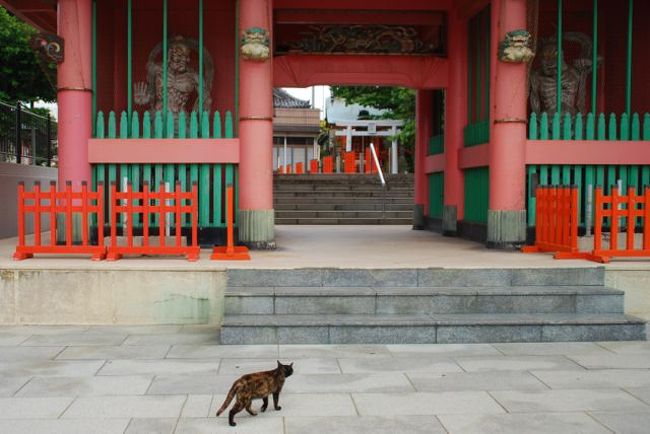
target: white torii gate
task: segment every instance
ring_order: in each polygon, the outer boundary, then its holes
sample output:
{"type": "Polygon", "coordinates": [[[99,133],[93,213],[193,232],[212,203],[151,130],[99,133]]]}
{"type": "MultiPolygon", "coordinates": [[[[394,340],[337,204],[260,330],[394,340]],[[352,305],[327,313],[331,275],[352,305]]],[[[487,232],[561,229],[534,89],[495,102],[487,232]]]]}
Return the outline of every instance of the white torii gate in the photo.
{"type": "Polygon", "coordinates": [[[390,171],[393,175],[398,173],[398,143],[396,137],[405,122],[398,120],[357,120],[353,121],[337,121],[334,126],[343,128],[335,132],[336,136],[346,136],[346,152],[352,151],[352,137],[392,137],[391,150],[391,163],[390,171]]]}

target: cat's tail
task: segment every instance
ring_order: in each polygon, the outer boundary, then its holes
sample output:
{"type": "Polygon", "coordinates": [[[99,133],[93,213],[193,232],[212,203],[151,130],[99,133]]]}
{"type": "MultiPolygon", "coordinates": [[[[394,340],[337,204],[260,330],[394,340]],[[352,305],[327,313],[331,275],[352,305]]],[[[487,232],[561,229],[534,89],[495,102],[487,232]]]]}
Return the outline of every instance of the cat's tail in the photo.
{"type": "Polygon", "coordinates": [[[236,386],[234,383],[233,385],[229,391],[224,402],[217,412],[216,415],[218,416],[222,414],[227,408],[236,394],[236,386]]]}

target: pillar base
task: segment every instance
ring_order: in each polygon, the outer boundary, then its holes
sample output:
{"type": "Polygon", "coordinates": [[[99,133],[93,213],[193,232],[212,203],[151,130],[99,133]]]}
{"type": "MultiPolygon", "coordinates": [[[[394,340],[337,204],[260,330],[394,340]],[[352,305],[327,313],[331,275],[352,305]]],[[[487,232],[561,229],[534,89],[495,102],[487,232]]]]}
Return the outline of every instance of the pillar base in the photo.
{"type": "Polygon", "coordinates": [[[239,227],[239,239],[240,243],[252,249],[259,250],[272,250],[276,248],[274,236],[274,209],[268,210],[240,210],[238,223],[239,227]]]}
{"type": "Polygon", "coordinates": [[[458,231],[457,226],[457,207],[452,205],[444,205],[443,211],[442,224],[442,234],[445,236],[456,236],[458,231]]]}
{"type": "Polygon", "coordinates": [[[413,230],[423,230],[427,228],[426,220],[424,214],[424,206],[420,204],[415,204],[413,210],[413,230]]]}
{"type": "Polygon", "coordinates": [[[487,243],[487,248],[504,249],[518,249],[525,244],[526,238],[526,210],[514,211],[488,210],[487,243]]]}

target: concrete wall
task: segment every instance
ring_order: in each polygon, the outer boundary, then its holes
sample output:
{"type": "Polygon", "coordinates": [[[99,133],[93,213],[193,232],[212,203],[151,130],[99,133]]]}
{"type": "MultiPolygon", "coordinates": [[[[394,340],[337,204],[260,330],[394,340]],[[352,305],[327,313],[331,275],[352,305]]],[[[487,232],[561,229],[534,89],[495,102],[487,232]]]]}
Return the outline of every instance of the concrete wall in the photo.
{"type": "MultiPolygon", "coordinates": [[[[50,181],[56,181],[58,172],[56,168],[22,165],[0,162],[0,208],[0,238],[17,237],[17,186],[20,181],[24,181],[27,187],[30,191],[35,181],[41,181],[42,185],[47,186],[50,181]]],[[[29,218],[27,221],[27,233],[33,233],[33,222],[29,218]]],[[[49,219],[42,219],[43,231],[49,230],[49,219]]],[[[44,188],[49,190],[49,186],[44,188]]]]}
{"type": "Polygon", "coordinates": [[[618,267],[610,266],[606,268],[605,277],[605,285],[625,291],[625,313],[639,317],[650,321],[650,271],[649,267],[618,267]]]}
{"type": "Polygon", "coordinates": [[[144,325],[167,324],[221,324],[223,316],[226,281],[226,271],[198,271],[122,270],[12,270],[0,270],[0,324],[123,324],[144,325]]]}

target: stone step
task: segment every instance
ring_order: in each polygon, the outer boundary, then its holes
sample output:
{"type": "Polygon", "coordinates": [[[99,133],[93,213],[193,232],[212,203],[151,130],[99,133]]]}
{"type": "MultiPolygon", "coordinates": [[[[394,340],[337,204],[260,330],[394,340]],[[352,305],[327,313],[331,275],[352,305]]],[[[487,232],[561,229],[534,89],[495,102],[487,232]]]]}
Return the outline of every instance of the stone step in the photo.
{"type": "Polygon", "coordinates": [[[300,203],[296,204],[288,203],[275,203],[274,208],[276,212],[281,211],[291,211],[295,210],[300,211],[362,211],[366,210],[375,211],[380,211],[385,208],[388,211],[405,211],[412,212],[413,207],[412,203],[399,204],[391,203],[383,204],[380,202],[373,202],[369,203],[349,203],[345,204],[327,203],[300,203]]]}
{"type": "Polygon", "coordinates": [[[482,288],[487,287],[550,286],[556,287],[579,286],[604,286],[604,267],[592,265],[578,268],[403,268],[386,269],[334,268],[259,269],[228,269],[228,288],[243,287],[348,287],[398,288],[431,287],[445,288],[458,287],[482,288]]]}
{"type": "Polygon", "coordinates": [[[275,225],[412,225],[412,218],[275,218],[275,225]]]}
{"type": "Polygon", "coordinates": [[[381,315],[250,315],[226,316],[220,332],[222,344],[348,344],[461,343],[532,342],[584,341],[645,340],[646,327],[644,320],[620,314],[483,314],[381,315]]]}
{"type": "Polygon", "coordinates": [[[407,314],[484,314],[567,313],[623,313],[624,292],[618,290],[596,286],[569,286],[565,287],[529,286],[528,287],[484,288],[452,287],[445,288],[427,287],[401,288],[343,287],[260,287],[254,288],[248,287],[228,288],[225,299],[225,315],[294,314],[384,314],[388,315],[407,314]]]}
{"type": "Polygon", "coordinates": [[[276,210],[275,215],[276,219],[339,219],[398,219],[402,218],[411,220],[412,216],[412,210],[404,211],[388,210],[384,211],[380,210],[370,210],[369,209],[354,211],[338,210],[330,211],[308,210],[276,210]]]}

